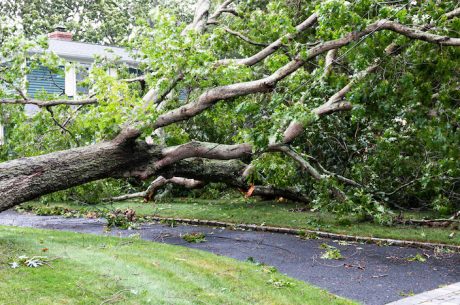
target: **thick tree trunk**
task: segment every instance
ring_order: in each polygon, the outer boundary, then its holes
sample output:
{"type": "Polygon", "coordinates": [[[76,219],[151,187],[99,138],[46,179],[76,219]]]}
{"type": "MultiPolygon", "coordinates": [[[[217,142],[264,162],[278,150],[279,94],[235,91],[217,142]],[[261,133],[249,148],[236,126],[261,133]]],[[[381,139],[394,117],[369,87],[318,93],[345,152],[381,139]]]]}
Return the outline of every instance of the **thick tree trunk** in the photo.
{"type": "Polygon", "coordinates": [[[144,166],[153,158],[158,155],[160,151],[143,143],[134,141],[138,134],[133,131],[122,132],[114,141],[106,142],[95,145],[28,158],[23,158],[0,164],[0,212],[18,204],[38,197],[43,195],[103,178],[114,177],[122,177],[128,172],[144,166]]]}
{"type": "MultiPolygon", "coordinates": [[[[150,146],[143,142],[136,141],[138,133],[134,131],[125,131],[112,141],[102,143],[95,145],[37,156],[0,163],[0,212],[19,204],[47,194],[89,182],[110,177],[115,178],[131,177],[144,178],[143,174],[146,168],[150,167],[163,157],[162,148],[158,146],[150,146]]],[[[170,179],[176,176],[208,182],[221,182],[246,191],[250,186],[243,175],[248,165],[239,160],[212,160],[200,158],[187,158],[164,167],[154,173],[170,179]]],[[[293,200],[306,202],[305,196],[295,190],[258,186],[253,194],[265,197],[282,197],[293,200]]]]}

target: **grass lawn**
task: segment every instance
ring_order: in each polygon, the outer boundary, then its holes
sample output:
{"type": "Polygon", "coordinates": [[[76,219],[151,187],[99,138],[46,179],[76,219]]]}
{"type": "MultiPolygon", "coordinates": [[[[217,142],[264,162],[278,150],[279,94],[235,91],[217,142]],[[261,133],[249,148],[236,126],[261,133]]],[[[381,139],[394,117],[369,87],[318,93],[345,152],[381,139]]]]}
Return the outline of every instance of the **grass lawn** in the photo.
{"type": "Polygon", "coordinates": [[[181,247],[143,241],[136,238],[121,238],[25,228],[19,228],[0,226],[0,304],[131,304],[319,304],[356,304],[299,281],[284,276],[271,268],[247,262],[242,262],[201,251],[181,247]],[[31,268],[23,266],[13,270],[8,265],[20,255],[32,256],[41,255],[57,259],[50,262],[50,266],[31,268]]]}
{"type": "MultiPolygon", "coordinates": [[[[339,221],[330,214],[313,212],[299,212],[298,208],[303,206],[290,203],[280,203],[268,201],[220,200],[176,199],[172,202],[158,203],[144,203],[139,200],[96,205],[87,207],[94,209],[100,209],[104,208],[115,209],[133,208],[138,215],[152,215],[166,217],[201,219],[224,221],[228,222],[276,226],[327,231],[337,233],[364,236],[432,242],[460,245],[460,232],[455,232],[453,237],[448,237],[454,230],[446,228],[418,227],[410,226],[383,226],[368,222],[359,222],[353,219],[339,221]]],[[[71,203],[57,203],[52,205],[62,206],[77,209],[82,207],[71,203]]],[[[431,215],[421,213],[403,215],[407,218],[418,218],[431,215]]],[[[32,202],[25,205],[41,206],[40,203],[32,202]]]]}

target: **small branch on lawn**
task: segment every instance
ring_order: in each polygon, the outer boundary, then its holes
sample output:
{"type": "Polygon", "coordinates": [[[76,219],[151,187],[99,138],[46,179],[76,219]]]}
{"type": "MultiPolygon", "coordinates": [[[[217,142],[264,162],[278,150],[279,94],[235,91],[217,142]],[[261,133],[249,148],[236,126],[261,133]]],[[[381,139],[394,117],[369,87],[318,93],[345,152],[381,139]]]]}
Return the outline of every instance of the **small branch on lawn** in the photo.
{"type": "Polygon", "coordinates": [[[458,219],[460,216],[460,211],[455,212],[451,217],[444,219],[411,219],[405,220],[401,219],[397,219],[397,223],[403,224],[406,225],[422,225],[436,227],[448,227],[451,225],[458,224],[460,227],[460,220],[458,219]]]}
{"type": "Polygon", "coordinates": [[[145,191],[108,198],[104,199],[104,201],[122,201],[135,198],[144,198],[145,202],[151,201],[154,197],[158,189],[166,185],[167,184],[171,184],[180,185],[188,189],[200,188],[206,184],[201,181],[179,177],[173,177],[169,179],[164,178],[163,176],[160,176],[153,180],[149,186],[145,191]]]}

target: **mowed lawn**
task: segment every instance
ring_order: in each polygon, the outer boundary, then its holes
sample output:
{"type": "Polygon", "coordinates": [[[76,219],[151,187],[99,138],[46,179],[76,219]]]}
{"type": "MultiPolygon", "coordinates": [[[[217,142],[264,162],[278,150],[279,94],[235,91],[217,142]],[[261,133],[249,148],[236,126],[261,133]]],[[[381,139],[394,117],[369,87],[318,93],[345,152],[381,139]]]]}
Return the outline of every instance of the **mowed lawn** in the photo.
{"type": "MultiPolygon", "coordinates": [[[[458,229],[448,228],[441,228],[399,225],[389,226],[380,225],[369,222],[363,222],[353,218],[346,218],[339,220],[329,213],[311,212],[302,205],[292,203],[269,201],[221,200],[179,199],[175,199],[169,202],[147,203],[137,200],[84,206],[85,209],[94,210],[134,209],[139,216],[149,216],[153,215],[163,217],[184,218],[225,221],[225,222],[277,226],[304,229],[318,230],[336,233],[353,235],[440,243],[460,245],[460,233],[458,229]]],[[[435,218],[443,216],[419,213],[402,213],[406,219],[426,217],[435,218]]],[[[82,209],[81,205],[69,203],[53,203],[48,206],[60,206],[72,209],[82,209]]],[[[26,206],[43,207],[44,205],[37,202],[25,203],[26,206]]]]}
{"type": "Polygon", "coordinates": [[[0,226],[0,304],[121,304],[317,304],[356,304],[304,283],[284,276],[272,268],[248,262],[243,262],[197,250],[139,240],[135,235],[130,238],[119,238],[46,230],[0,226]],[[38,268],[22,267],[14,269],[8,265],[22,255],[31,256],[46,256],[53,260],[47,265],[38,268]]]}

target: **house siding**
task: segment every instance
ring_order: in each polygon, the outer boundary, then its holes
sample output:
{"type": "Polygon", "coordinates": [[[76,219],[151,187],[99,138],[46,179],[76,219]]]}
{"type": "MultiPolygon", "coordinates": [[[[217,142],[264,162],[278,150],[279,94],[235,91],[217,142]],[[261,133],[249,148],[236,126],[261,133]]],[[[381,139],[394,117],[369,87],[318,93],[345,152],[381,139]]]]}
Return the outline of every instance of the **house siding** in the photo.
{"type": "Polygon", "coordinates": [[[55,94],[60,95],[64,94],[65,82],[64,75],[53,73],[46,67],[39,67],[38,69],[32,70],[30,74],[27,76],[28,86],[28,91],[27,89],[28,96],[33,97],[38,93],[45,91],[49,94],[55,94]]]}

